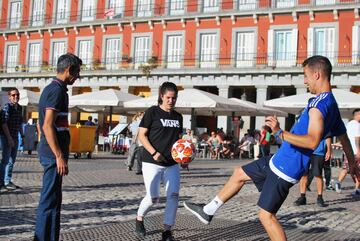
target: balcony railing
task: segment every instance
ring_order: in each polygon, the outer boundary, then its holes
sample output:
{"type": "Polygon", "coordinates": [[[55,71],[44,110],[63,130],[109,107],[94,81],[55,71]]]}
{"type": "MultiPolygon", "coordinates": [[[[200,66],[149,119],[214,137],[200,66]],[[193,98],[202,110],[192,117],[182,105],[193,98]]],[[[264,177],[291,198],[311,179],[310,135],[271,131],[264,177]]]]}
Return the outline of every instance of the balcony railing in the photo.
{"type": "Polygon", "coordinates": [[[177,16],[187,13],[201,13],[212,14],[222,12],[234,11],[235,13],[250,12],[261,10],[282,9],[286,8],[291,10],[309,8],[318,6],[331,8],[334,4],[341,6],[360,3],[360,0],[311,0],[299,2],[299,0],[239,0],[229,1],[231,0],[218,1],[218,6],[206,6],[203,2],[195,4],[188,4],[188,0],[168,0],[163,4],[144,4],[131,6],[125,5],[116,8],[96,9],[89,9],[77,11],[67,11],[61,10],[52,15],[37,13],[25,18],[15,17],[0,21],[0,29],[15,29],[33,27],[42,27],[60,24],[68,24],[116,19],[127,20],[137,17],[154,17],[177,16]]]}
{"type": "MultiPolygon", "coordinates": [[[[161,69],[216,69],[232,68],[235,69],[244,69],[270,68],[274,69],[279,68],[294,68],[301,67],[303,62],[307,57],[305,53],[298,54],[297,58],[277,58],[276,55],[273,59],[271,56],[252,53],[248,53],[248,54],[240,56],[219,57],[219,55],[196,56],[192,57],[186,56],[177,56],[173,55],[166,58],[159,58],[155,56],[149,57],[154,59],[156,68],[161,69]]],[[[125,56],[119,57],[99,59],[83,59],[83,63],[87,63],[82,66],[82,71],[108,71],[115,70],[119,71],[124,70],[135,69],[139,66],[146,63],[124,55],[125,56]]],[[[16,62],[9,62],[5,65],[0,67],[0,73],[13,73],[28,72],[32,73],[41,72],[53,72],[56,70],[56,66],[48,63],[47,61],[40,61],[36,62],[32,62],[27,65],[22,65],[16,62]]],[[[353,66],[358,68],[360,64],[360,52],[351,54],[333,53],[331,60],[334,67],[346,66],[350,67],[353,66]]],[[[287,56],[295,56],[291,54],[287,56]]]]}

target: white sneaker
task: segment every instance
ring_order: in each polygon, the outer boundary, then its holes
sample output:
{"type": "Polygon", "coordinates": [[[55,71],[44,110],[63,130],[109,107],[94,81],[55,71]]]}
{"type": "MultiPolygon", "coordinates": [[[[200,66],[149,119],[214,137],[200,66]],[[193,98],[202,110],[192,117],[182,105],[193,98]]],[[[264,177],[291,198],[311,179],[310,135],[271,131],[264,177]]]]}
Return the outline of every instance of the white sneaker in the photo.
{"type": "Polygon", "coordinates": [[[342,189],[341,191],[341,183],[337,181],[335,183],[335,190],[337,193],[341,193],[342,189]]]}

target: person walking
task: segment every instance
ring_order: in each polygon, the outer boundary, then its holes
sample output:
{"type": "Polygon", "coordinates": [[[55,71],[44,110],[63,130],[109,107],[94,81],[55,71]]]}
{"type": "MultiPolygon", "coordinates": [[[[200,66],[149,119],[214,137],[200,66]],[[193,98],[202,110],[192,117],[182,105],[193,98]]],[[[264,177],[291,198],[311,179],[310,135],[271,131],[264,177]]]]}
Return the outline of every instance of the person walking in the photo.
{"type": "Polygon", "coordinates": [[[307,185],[310,180],[310,183],[315,175],[317,186],[317,194],[318,192],[317,201],[317,205],[321,207],[326,207],[325,203],[323,199],[323,185],[324,185],[322,173],[323,167],[324,169],[325,162],[329,162],[331,154],[331,137],[321,140],[319,145],[310,157],[308,169],[304,173],[300,180],[300,197],[293,203],[297,206],[306,205],[306,193],[307,185]],[[311,176],[311,181],[309,177],[309,176],[311,176]]]}
{"type": "Polygon", "coordinates": [[[271,131],[269,127],[267,126],[263,126],[261,129],[260,145],[260,149],[261,157],[269,156],[270,154],[270,143],[271,131]]]}
{"type": "Polygon", "coordinates": [[[132,122],[129,127],[130,130],[132,134],[132,139],[131,144],[129,150],[129,154],[127,160],[127,167],[128,171],[132,171],[133,165],[134,167],[135,159],[137,162],[136,168],[137,167],[136,175],[140,175],[142,174],[142,170],[141,159],[138,152],[141,143],[139,143],[138,132],[140,122],[144,114],[144,112],[140,112],[133,116],[132,122]]]}
{"type": "MultiPolygon", "coordinates": [[[[349,137],[353,151],[354,152],[357,164],[358,165],[360,166],[360,109],[355,109],[353,112],[353,120],[349,121],[346,126],[347,130],[347,133],[349,137]]],[[[345,157],[344,159],[343,168],[340,172],[334,188],[336,192],[341,193],[342,189],[341,188],[341,184],[342,182],[345,178],[349,170],[349,166],[348,159],[345,157]]],[[[351,194],[356,196],[360,195],[360,184],[359,180],[354,179],[355,184],[355,188],[353,193],[351,194]]]]}
{"type": "Polygon", "coordinates": [[[22,115],[22,106],[19,104],[20,94],[17,88],[11,88],[8,92],[9,103],[5,104],[5,105],[2,111],[1,122],[1,129],[0,136],[2,148],[2,158],[0,166],[0,192],[14,190],[20,187],[16,185],[12,182],[12,174],[14,165],[16,160],[19,143],[18,142],[18,136],[20,132],[23,141],[24,137],[22,125],[23,120],[22,115]]]}
{"type": "Polygon", "coordinates": [[[72,85],[80,76],[80,68],[82,64],[82,60],[73,54],[68,53],[59,57],[57,64],[57,75],[50,84],[45,87],[40,97],[39,104],[39,127],[41,131],[41,136],[38,151],[40,162],[44,169],[43,180],[37,215],[34,240],[43,241],[55,241],[59,240],[60,230],[60,214],[62,199],[62,177],[69,174],[68,164],[70,137],[68,119],[68,102],[67,85],[72,85]]]}
{"type": "Polygon", "coordinates": [[[158,105],[150,107],[145,113],[143,118],[140,123],[139,132],[139,138],[143,146],[140,151],[142,163],[142,169],[146,193],[140,204],[137,212],[136,225],[136,234],[141,237],[146,237],[146,231],[144,223],[144,218],[153,204],[159,202],[160,196],[160,185],[162,181],[164,183],[166,195],[166,202],[164,220],[163,219],[164,230],[162,233],[162,241],[169,241],[174,240],[171,230],[171,227],[175,224],[175,220],[178,206],[180,183],[180,170],[179,166],[174,160],[171,155],[171,147],[181,136],[183,125],[183,120],[182,115],[175,111],[174,109],[177,98],[178,90],[175,84],[170,82],[165,82],[159,87],[158,105]]]}
{"type": "Polygon", "coordinates": [[[259,215],[260,220],[271,240],[283,241],[286,240],[286,235],[281,225],[277,219],[276,214],[285,200],[291,187],[298,182],[306,170],[311,155],[321,141],[329,133],[339,137],[349,161],[351,175],[355,175],[360,179],[360,167],[355,165],[354,156],[336,101],[331,91],[331,86],[330,82],[332,67],[328,58],[321,56],[312,56],[304,61],[303,65],[304,69],[304,83],[308,88],[311,93],[316,95],[315,99],[309,103],[294,126],[290,131],[285,131],[280,129],[278,120],[276,116],[269,116],[265,118],[265,124],[270,127],[274,136],[276,137],[280,136],[283,142],[279,150],[271,157],[263,157],[253,162],[241,167],[235,168],[234,172],[228,181],[212,201],[205,205],[201,204],[196,204],[186,201],[184,203],[185,208],[206,224],[210,223],[217,210],[240,191],[246,182],[252,180],[261,193],[257,204],[260,208],[259,215]]]}

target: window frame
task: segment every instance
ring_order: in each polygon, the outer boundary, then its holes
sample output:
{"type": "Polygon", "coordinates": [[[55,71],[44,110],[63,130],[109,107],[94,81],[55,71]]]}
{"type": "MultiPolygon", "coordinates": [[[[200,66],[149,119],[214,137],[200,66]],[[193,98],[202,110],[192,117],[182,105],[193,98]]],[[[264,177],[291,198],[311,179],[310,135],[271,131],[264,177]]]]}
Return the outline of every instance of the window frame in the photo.
{"type": "MultiPolygon", "coordinates": [[[[165,62],[164,61],[164,66],[169,69],[178,69],[183,67],[184,65],[185,46],[185,33],[187,33],[183,30],[179,31],[165,31],[163,34],[163,44],[162,53],[163,58],[162,58],[165,62]],[[180,36],[182,37],[181,44],[181,53],[179,67],[169,67],[168,64],[168,51],[167,53],[168,47],[168,37],[170,36],[180,36]]],[[[174,66],[176,66],[175,63],[174,66]]]]}
{"type": "Polygon", "coordinates": [[[254,35],[254,41],[253,52],[255,59],[252,64],[246,65],[244,65],[244,67],[255,66],[256,64],[257,51],[258,33],[258,28],[256,27],[241,27],[239,28],[234,28],[232,32],[232,47],[231,52],[236,54],[233,56],[232,57],[232,66],[237,67],[235,68],[240,68],[237,64],[238,60],[237,62],[238,49],[237,42],[238,35],[239,33],[243,33],[252,32],[254,35]]]}

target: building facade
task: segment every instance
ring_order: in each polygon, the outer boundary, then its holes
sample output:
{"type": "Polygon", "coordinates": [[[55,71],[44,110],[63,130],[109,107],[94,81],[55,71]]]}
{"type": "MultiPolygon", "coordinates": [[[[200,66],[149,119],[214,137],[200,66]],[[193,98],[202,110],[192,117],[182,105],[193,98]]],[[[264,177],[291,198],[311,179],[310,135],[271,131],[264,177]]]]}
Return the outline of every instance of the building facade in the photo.
{"type": "MultiPolygon", "coordinates": [[[[83,61],[82,77],[69,91],[71,95],[108,88],[116,88],[133,94],[146,96],[157,94],[159,85],[165,81],[172,81],[182,88],[199,88],[226,97],[235,97],[261,104],[266,100],[308,91],[303,84],[303,75],[301,64],[307,57],[315,54],[326,55],[333,64],[332,86],[360,93],[360,46],[359,35],[360,31],[359,0],[85,0],[0,0],[1,9],[0,16],[0,80],[2,90],[14,86],[40,92],[54,75],[57,58],[63,53],[70,52],[77,54],[83,61]],[[146,75],[143,70],[149,65],[153,67],[146,75]]],[[[200,126],[232,128],[228,117],[208,118],[199,117],[197,122],[200,126]]],[[[262,117],[244,119],[247,126],[258,127],[264,122],[262,117]]],[[[291,123],[291,117],[289,121],[282,120],[282,125],[288,128],[291,123]]]]}

